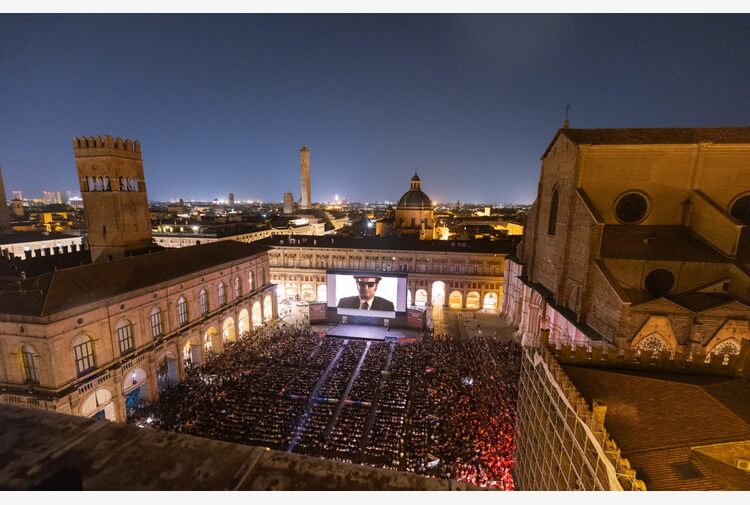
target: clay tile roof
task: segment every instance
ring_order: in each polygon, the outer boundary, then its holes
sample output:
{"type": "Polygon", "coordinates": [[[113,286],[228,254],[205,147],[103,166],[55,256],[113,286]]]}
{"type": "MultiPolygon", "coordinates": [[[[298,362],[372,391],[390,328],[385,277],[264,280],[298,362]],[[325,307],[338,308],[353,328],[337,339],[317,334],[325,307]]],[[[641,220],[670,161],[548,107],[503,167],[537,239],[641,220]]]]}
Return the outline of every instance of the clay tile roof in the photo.
{"type": "Polygon", "coordinates": [[[178,278],[227,264],[266,252],[268,247],[228,240],[176,249],[169,249],[153,253],[59,270],[33,278],[0,286],[0,314],[10,314],[34,316],[44,316],[70,308],[120,295],[135,290],[168,282],[178,278]]]}
{"type": "Polygon", "coordinates": [[[645,472],[648,478],[647,488],[653,490],[721,489],[722,485],[697,459],[690,449],[697,446],[750,439],[750,408],[746,405],[750,399],[750,381],[743,378],[736,378],[596,369],[579,366],[563,365],[565,372],[589,404],[594,398],[606,405],[605,427],[634,467],[645,472]],[[694,465],[703,476],[687,477],[679,469],[686,463],[694,465]]]}
{"type": "Polygon", "coordinates": [[[750,143],[750,127],[730,127],[704,128],[628,128],[606,129],[560,129],[557,133],[542,157],[543,158],[547,155],[550,149],[560,135],[564,135],[573,142],[577,144],[606,145],[635,145],[658,144],[694,144],[706,142],[727,144],[740,143],[750,143]]]}
{"type": "Polygon", "coordinates": [[[602,237],[600,257],[612,259],[653,260],[684,261],[720,263],[729,263],[733,261],[721,254],[690,232],[688,228],[680,226],[658,225],[605,225],[602,237]]]}

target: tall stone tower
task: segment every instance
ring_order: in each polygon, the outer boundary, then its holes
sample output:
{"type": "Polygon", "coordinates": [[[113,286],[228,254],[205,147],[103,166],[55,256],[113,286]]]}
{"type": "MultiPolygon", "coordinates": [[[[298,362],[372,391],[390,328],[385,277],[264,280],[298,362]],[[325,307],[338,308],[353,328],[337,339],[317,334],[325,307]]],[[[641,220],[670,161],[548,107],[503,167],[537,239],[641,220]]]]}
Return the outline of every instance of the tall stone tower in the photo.
{"type": "Polygon", "coordinates": [[[283,213],[289,215],[293,214],[294,210],[294,203],[293,196],[291,192],[285,192],[283,196],[283,213]]]}
{"type": "Polygon", "coordinates": [[[8,233],[12,233],[13,231],[12,227],[11,227],[6,194],[3,179],[2,168],[0,165],[0,234],[8,233]]]}
{"type": "Polygon", "coordinates": [[[303,145],[300,151],[300,170],[301,188],[300,209],[303,210],[310,209],[311,199],[310,159],[310,152],[306,145],[303,145]]]}
{"type": "Polygon", "coordinates": [[[235,203],[235,200],[234,193],[229,193],[228,196],[228,203],[229,207],[234,207],[235,203]]]}
{"type": "Polygon", "coordinates": [[[92,261],[105,261],[126,256],[128,253],[146,249],[153,244],[140,142],[105,136],[73,138],[73,148],[87,223],[92,261]]]}

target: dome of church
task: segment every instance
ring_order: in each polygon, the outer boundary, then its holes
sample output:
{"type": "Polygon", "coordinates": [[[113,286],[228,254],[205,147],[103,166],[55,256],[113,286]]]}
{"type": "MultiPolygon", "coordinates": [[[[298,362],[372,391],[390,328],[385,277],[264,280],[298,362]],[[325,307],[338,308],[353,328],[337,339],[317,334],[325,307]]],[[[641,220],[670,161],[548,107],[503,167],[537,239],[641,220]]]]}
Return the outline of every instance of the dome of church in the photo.
{"type": "Polygon", "coordinates": [[[403,196],[398,200],[397,209],[406,208],[432,209],[432,202],[428,195],[427,195],[420,189],[421,181],[419,177],[415,174],[411,179],[410,190],[403,194],[403,196]]]}

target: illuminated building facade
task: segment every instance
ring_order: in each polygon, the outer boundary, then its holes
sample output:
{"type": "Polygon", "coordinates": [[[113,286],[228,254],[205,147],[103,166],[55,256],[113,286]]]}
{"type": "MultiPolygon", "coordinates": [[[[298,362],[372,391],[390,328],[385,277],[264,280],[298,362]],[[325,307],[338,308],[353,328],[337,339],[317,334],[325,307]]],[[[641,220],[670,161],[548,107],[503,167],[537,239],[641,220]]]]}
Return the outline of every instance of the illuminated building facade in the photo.
{"type": "Polygon", "coordinates": [[[295,236],[276,236],[261,242],[273,249],[269,253],[272,280],[276,285],[279,298],[326,301],[326,269],[342,269],[408,273],[407,306],[439,305],[455,308],[498,309],[502,301],[503,269],[505,258],[512,248],[509,242],[497,241],[425,241],[402,239],[358,239],[333,236],[317,237],[295,236]]]}
{"type": "Polygon", "coordinates": [[[417,237],[421,240],[434,240],[436,236],[433,205],[428,195],[421,190],[421,180],[416,174],[411,178],[410,185],[410,189],[399,199],[396,210],[394,225],[395,231],[397,236],[408,236],[417,237]]]}
{"type": "Polygon", "coordinates": [[[152,245],[147,197],[140,142],[106,136],[73,138],[73,148],[87,223],[89,244],[93,261],[106,260],[122,257],[129,253],[148,249],[152,245]]]}
{"type": "Polygon", "coordinates": [[[87,417],[100,416],[115,421],[125,421],[127,403],[158,399],[159,389],[182,378],[188,363],[203,363],[207,351],[221,352],[223,344],[275,317],[277,313],[276,297],[270,280],[267,250],[262,247],[230,241],[158,252],[64,269],[3,286],[0,298],[0,385],[2,402],[35,407],[87,417]]]}
{"type": "Polygon", "coordinates": [[[515,480],[521,489],[750,489],[750,477],[740,469],[750,458],[750,418],[743,405],[750,392],[750,271],[747,263],[750,258],[750,128],[576,130],[566,128],[559,130],[543,157],[537,197],[529,212],[521,244],[505,264],[504,316],[516,327],[525,347],[520,387],[515,480]]]}

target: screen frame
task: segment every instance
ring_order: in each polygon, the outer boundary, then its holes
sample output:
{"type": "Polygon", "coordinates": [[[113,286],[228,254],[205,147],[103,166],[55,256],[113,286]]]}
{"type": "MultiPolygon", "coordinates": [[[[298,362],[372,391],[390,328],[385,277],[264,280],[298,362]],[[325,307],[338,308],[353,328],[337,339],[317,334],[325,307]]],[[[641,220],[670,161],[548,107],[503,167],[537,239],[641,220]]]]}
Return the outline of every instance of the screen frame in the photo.
{"type": "MultiPolygon", "coordinates": [[[[403,295],[406,300],[404,311],[385,312],[377,311],[372,311],[372,317],[388,317],[392,314],[405,315],[409,307],[408,302],[408,272],[399,272],[376,270],[350,269],[326,269],[326,284],[328,290],[329,288],[328,275],[337,275],[352,276],[357,275],[379,277],[387,277],[399,279],[401,278],[406,280],[405,289],[403,295]]],[[[327,301],[327,310],[336,310],[339,315],[362,315],[360,310],[354,309],[340,309],[335,306],[330,306],[327,301]],[[348,311],[355,310],[357,314],[347,314],[337,311],[348,311]]],[[[397,309],[397,304],[395,301],[394,303],[397,309]]]]}

